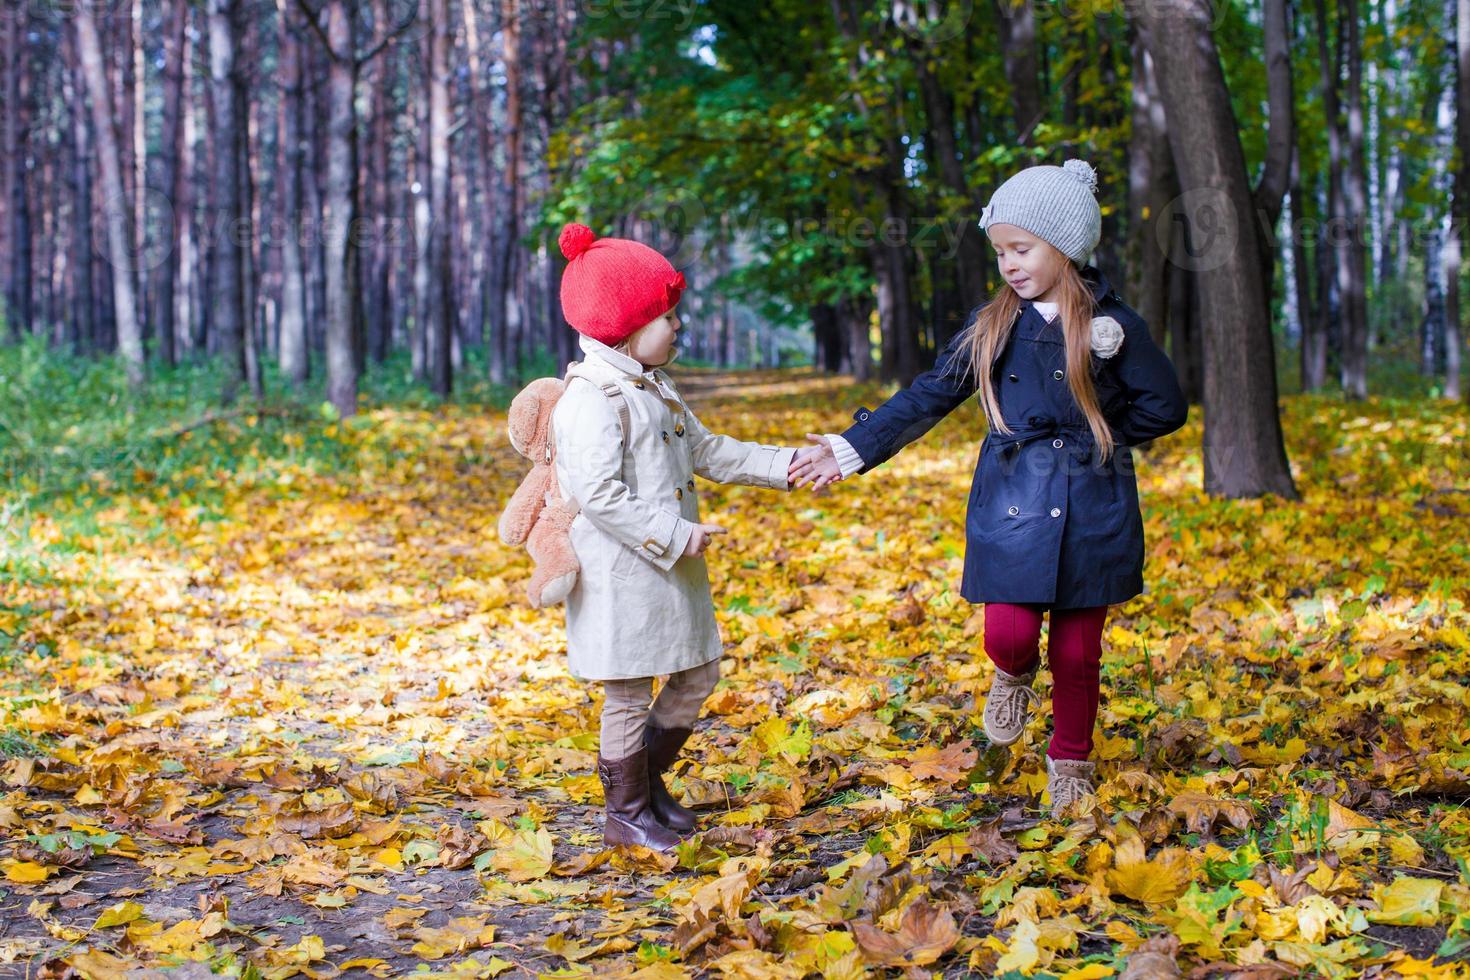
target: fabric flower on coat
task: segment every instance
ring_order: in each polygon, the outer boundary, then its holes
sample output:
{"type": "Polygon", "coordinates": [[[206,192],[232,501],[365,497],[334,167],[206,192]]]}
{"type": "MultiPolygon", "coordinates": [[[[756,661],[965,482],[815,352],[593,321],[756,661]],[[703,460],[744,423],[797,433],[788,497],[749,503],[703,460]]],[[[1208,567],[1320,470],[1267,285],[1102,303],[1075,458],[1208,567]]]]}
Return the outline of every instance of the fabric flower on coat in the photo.
{"type": "Polygon", "coordinates": [[[1090,345],[1094,355],[1100,358],[1110,358],[1117,354],[1123,344],[1125,335],[1121,324],[1111,316],[1102,316],[1092,319],[1090,345]]]}

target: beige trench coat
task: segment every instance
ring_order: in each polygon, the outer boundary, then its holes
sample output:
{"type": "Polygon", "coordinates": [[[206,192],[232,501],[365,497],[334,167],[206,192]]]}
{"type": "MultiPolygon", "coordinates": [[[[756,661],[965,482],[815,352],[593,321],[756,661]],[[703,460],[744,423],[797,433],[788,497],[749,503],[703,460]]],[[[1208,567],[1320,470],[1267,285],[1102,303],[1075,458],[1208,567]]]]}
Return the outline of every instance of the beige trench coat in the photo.
{"type": "Polygon", "coordinates": [[[585,358],[574,370],[593,384],[572,379],[554,409],[555,471],[565,499],[575,499],[582,509],[571,526],[571,539],[582,568],[566,609],[570,672],[585,681],[665,675],[720,658],[722,645],[715,619],[705,558],[682,556],[700,514],[695,474],[712,481],[785,490],[794,449],[749,443],[710,433],[688,409],[669,378],[661,370],[644,371],[639,362],[589,338],[581,338],[585,358]],[[616,383],[630,416],[629,445],[625,448],[616,403],[598,385],[616,383]]]}

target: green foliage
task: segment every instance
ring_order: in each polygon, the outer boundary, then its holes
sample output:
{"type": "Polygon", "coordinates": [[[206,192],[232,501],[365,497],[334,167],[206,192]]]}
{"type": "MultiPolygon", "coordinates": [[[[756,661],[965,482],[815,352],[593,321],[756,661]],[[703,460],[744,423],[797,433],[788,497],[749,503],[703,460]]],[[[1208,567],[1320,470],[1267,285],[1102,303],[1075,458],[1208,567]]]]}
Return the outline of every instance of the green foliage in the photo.
{"type": "MultiPolygon", "coordinates": [[[[55,516],[81,521],[119,495],[148,494],[151,489],[177,497],[194,497],[207,506],[218,494],[223,480],[269,482],[289,468],[303,467],[315,472],[339,472],[355,465],[356,443],[344,438],[334,413],[321,411],[326,399],[320,377],[294,393],[268,362],[264,403],[246,399],[226,410],[218,405],[225,372],[215,358],[171,367],[154,366],[146,389],[132,391],[116,358],[86,359],[47,349],[43,340],[28,337],[21,344],[0,346],[0,501],[0,533],[16,514],[65,501],[55,516]]],[[[370,365],[361,383],[360,404],[424,407],[440,401],[412,372],[408,354],[400,351],[382,365],[370,365]]],[[[457,384],[457,401],[494,408],[506,406],[513,391],[487,383],[482,351],[472,350],[457,384]]],[[[42,575],[21,548],[0,548],[0,569],[10,574],[42,575]]],[[[555,373],[550,364],[526,364],[527,371],[555,373]]]]}

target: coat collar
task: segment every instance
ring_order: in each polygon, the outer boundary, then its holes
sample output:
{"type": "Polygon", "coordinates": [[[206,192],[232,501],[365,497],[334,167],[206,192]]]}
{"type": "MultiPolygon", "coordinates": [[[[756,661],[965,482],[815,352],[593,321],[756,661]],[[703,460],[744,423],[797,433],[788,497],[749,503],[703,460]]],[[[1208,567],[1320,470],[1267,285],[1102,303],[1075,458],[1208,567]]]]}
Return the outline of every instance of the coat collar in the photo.
{"type": "Polygon", "coordinates": [[[580,348],[588,358],[596,358],[623,373],[634,377],[643,376],[652,379],[654,373],[648,370],[637,360],[591,337],[579,335],[580,348]]]}
{"type": "Polygon", "coordinates": [[[651,384],[661,397],[682,409],[684,404],[672,382],[662,370],[657,368],[647,369],[637,360],[595,339],[582,335],[578,340],[585,357],[584,363],[591,365],[595,369],[607,370],[631,379],[642,379],[651,384]]]}
{"type": "Polygon", "coordinates": [[[1088,266],[1081,270],[1082,279],[1090,286],[1095,302],[1101,304],[1112,291],[1110,283],[1101,271],[1095,266],[1088,266]]]}
{"type": "MultiPolygon", "coordinates": [[[[1094,266],[1088,266],[1080,270],[1083,280],[1087,285],[1096,303],[1101,305],[1112,292],[1110,283],[1100,270],[1094,266]]],[[[1034,308],[1033,300],[1022,300],[1020,306],[1022,312],[1034,308]]]]}
{"type": "MultiPolygon", "coordinates": [[[[1024,338],[1034,340],[1049,340],[1061,344],[1060,330],[1051,330],[1059,325],[1045,319],[1035,308],[1034,302],[1030,300],[1022,300],[1017,315],[1017,327],[1024,338]]],[[[1111,285],[1101,271],[1096,266],[1088,266],[1080,270],[1081,274],[1091,293],[1096,304],[1101,307],[1112,293],[1111,285]]]]}

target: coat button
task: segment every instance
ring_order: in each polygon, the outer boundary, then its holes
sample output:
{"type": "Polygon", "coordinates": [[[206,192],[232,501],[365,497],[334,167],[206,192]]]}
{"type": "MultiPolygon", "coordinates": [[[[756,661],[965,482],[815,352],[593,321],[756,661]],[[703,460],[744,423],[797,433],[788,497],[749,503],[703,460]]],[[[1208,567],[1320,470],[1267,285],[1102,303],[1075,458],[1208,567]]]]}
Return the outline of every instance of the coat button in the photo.
{"type": "Polygon", "coordinates": [[[645,384],[641,381],[634,381],[634,387],[640,390],[644,390],[646,388],[645,384]]]}
{"type": "Polygon", "coordinates": [[[1053,378],[1057,380],[1062,380],[1064,376],[1064,372],[1060,369],[1058,369],[1053,371],[1053,378]]]}
{"type": "Polygon", "coordinates": [[[676,499],[682,500],[684,492],[682,488],[677,488],[676,486],[675,491],[676,499]]]}
{"type": "Polygon", "coordinates": [[[1008,515],[1012,516],[1016,516],[1019,512],[1019,508],[1015,505],[1011,505],[1007,510],[1008,515]]]}
{"type": "Polygon", "coordinates": [[[1009,375],[1009,380],[1012,382],[1019,382],[1019,376],[1013,373],[1009,375]]]}
{"type": "Polygon", "coordinates": [[[676,426],[674,431],[676,436],[682,437],[685,433],[685,429],[682,423],[681,423],[676,426]]]}
{"type": "Polygon", "coordinates": [[[686,482],[686,488],[692,493],[695,489],[695,482],[691,479],[686,482]]]}
{"type": "Polygon", "coordinates": [[[661,432],[662,441],[667,445],[670,441],[669,433],[666,430],[661,432]]]}
{"type": "Polygon", "coordinates": [[[1061,517],[1061,510],[1055,507],[1051,509],[1050,514],[1053,518],[1061,517]]]}
{"type": "Polygon", "coordinates": [[[1054,449],[1055,448],[1059,449],[1063,447],[1063,441],[1059,438],[1054,440],[1052,444],[1054,449]]]}

